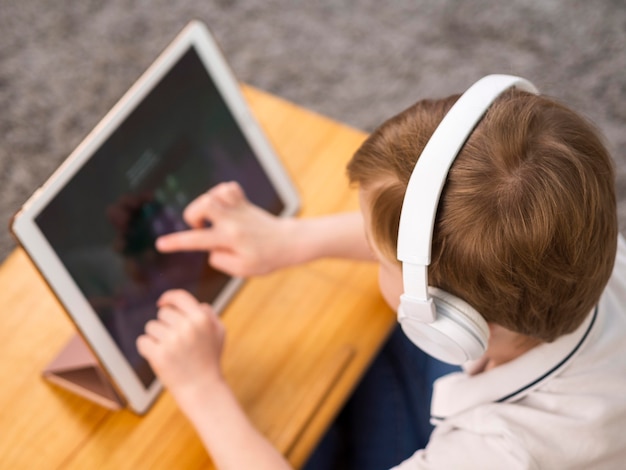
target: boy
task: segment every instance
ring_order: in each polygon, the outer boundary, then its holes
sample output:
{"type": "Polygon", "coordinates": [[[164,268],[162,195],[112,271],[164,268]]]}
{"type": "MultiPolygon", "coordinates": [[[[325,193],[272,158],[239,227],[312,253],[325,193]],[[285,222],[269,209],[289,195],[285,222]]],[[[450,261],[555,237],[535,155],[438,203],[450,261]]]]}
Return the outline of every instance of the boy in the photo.
{"type": "MultiPolygon", "coordinates": [[[[445,290],[475,310],[489,328],[486,349],[480,358],[463,364],[463,370],[438,379],[430,412],[436,427],[424,449],[416,439],[415,452],[399,468],[617,468],[626,456],[626,439],[622,431],[626,421],[626,243],[618,239],[611,159],[592,127],[572,111],[547,98],[518,90],[507,90],[489,107],[452,164],[440,199],[432,237],[428,284],[445,290]]],[[[161,238],[156,246],[163,251],[198,249],[210,250],[209,263],[234,275],[254,275],[324,256],[343,256],[380,262],[380,290],[391,308],[398,309],[403,288],[402,268],[396,259],[399,223],[408,182],[421,151],[458,97],[421,102],[380,126],[356,153],[348,167],[351,182],[359,184],[361,214],[343,214],[310,220],[277,219],[251,205],[235,183],[219,185],[189,205],[184,216],[193,229],[161,238]],[[212,228],[202,228],[208,219],[212,228]]],[[[218,468],[289,468],[284,459],[253,429],[220,374],[219,359],[224,332],[215,314],[184,291],[169,291],[160,298],[158,319],[149,323],[136,345],[194,425],[218,468]]],[[[364,384],[376,390],[376,381],[364,384]]]]}

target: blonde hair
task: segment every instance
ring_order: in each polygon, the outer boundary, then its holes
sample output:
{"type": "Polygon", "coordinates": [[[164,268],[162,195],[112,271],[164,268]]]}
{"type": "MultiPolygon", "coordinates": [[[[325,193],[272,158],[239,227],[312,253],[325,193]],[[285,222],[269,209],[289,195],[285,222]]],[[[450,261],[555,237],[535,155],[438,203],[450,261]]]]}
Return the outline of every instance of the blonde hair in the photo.
{"type": "MultiPolygon", "coordinates": [[[[549,342],[576,329],[598,301],[611,273],[616,251],[617,223],[613,170],[610,156],[593,126],[568,108],[547,97],[512,90],[504,94],[493,104],[461,150],[450,171],[440,201],[433,236],[429,283],[461,297],[479,311],[487,321],[540,340],[549,342]]],[[[435,128],[459,96],[453,96],[445,99],[421,101],[379,127],[362,145],[348,165],[349,180],[369,191],[373,241],[386,258],[395,259],[400,212],[407,183],[418,157],[435,128]]]]}

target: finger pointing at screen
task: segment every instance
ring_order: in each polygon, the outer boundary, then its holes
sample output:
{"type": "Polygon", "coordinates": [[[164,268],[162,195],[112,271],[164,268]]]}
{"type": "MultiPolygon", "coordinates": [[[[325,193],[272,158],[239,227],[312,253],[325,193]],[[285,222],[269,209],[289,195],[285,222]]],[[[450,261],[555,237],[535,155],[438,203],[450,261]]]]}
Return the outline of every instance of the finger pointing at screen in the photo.
{"type": "Polygon", "coordinates": [[[285,242],[288,236],[290,220],[277,217],[249,202],[239,184],[235,182],[219,184],[190,203],[184,211],[184,219],[192,229],[162,236],[157,239],[156,244],[157,249],[162,252],[191,251],[210,251],[208,262],[215,268],[235,276],[247,276],[265,274],[286,264],[284,260],[286,251],[285,242]]]}

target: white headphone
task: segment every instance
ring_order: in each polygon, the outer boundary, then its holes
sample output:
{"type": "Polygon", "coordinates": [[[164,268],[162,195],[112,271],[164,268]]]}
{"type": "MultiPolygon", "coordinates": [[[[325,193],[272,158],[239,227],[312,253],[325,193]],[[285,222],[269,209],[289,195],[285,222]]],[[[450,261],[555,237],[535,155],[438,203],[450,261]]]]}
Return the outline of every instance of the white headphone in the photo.
{"type": "Polygon", "coordinates": [[[402,263],[404,289],[398,311],[398,319],[404,332],[411,341],[431,356],[451,364],[461,364],[469,360],[478,358],[485,352],[489,336],[488,325],[482,316],[465,301],[440,289],[428,286],[428,266],[431,260],[432,234],[440,196],[450,168],[467,139],[493,102],[505,91],[513,87],[533,93],[539,93],[533,84],[523,78],[506,75],[488,75],[472,85],[457,101],[449,111],[434,132],[421,154],[410,178],[404,198],[399,225],[397,256],[402,263]]]}

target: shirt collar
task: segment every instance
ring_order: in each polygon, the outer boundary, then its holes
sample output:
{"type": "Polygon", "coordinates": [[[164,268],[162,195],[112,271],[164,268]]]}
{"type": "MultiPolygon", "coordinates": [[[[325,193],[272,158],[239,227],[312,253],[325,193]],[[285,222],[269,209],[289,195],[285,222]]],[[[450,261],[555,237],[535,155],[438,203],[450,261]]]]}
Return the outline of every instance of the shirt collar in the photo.
{"type": "Polygon", "coordinates": [[[544,343],[530,350],[518,358],[487,371],[472,375],[460,372],[447,375],[435,381],[431,409],[431,415],[434,420],[441,420],[481,404],[516,401],[544,383],[559,372],[576,356],[596,323],[598,312],[597,306],[574,332],[562,336],[550,343],[544,343]]]}

